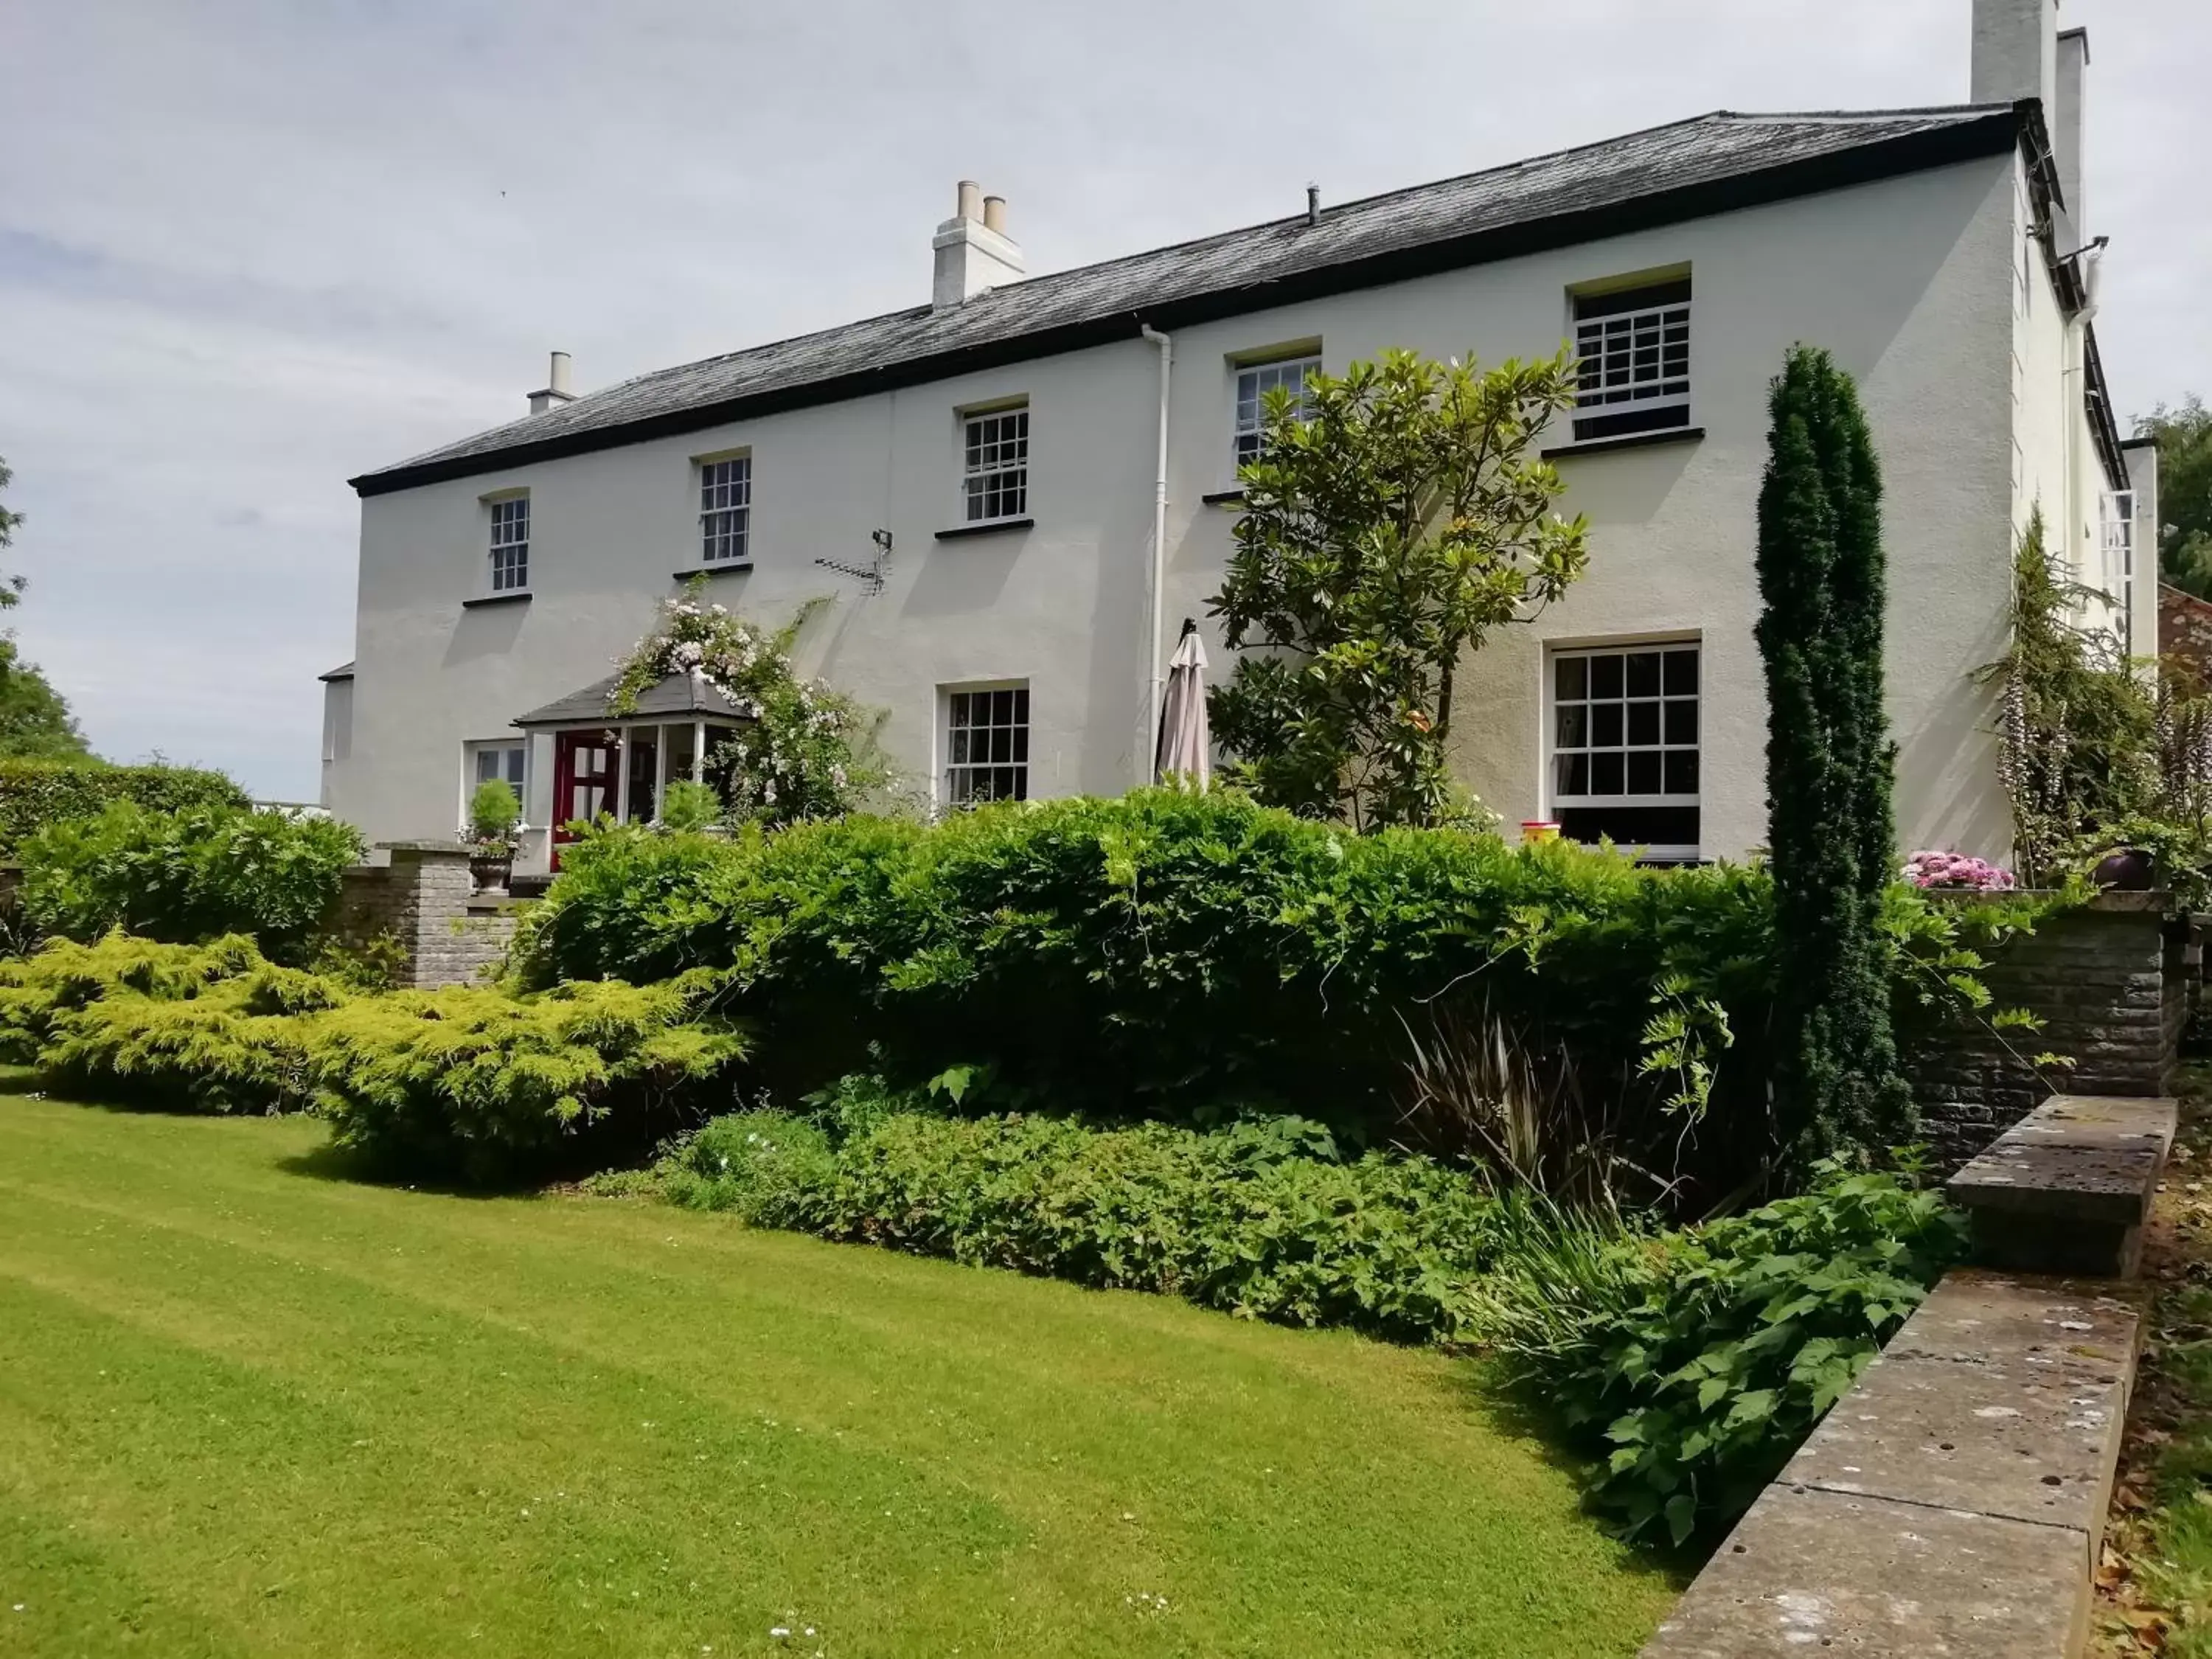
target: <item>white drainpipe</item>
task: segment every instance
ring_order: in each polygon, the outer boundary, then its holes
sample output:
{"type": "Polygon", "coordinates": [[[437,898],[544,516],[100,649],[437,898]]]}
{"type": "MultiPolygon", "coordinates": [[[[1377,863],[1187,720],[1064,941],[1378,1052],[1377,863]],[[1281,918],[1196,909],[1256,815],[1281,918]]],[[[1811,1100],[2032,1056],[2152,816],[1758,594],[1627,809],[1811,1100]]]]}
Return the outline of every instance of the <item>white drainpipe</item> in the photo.
{"type": "Polygon", "coordinates": [[[1161,645],[1164,630],[1165,545],[1168,495],[1170,394],[1172,359],[1171,337],[1143,323],[1140,334],[1159,349],[1159,392],[1152,545],[1149,588],[1148,627],[1145,659],[1147,667],[1145,728],[1139,747],[1136,771],[1139,786],[1152,783],[1164,695],[1164,678],[1161,645]]]}

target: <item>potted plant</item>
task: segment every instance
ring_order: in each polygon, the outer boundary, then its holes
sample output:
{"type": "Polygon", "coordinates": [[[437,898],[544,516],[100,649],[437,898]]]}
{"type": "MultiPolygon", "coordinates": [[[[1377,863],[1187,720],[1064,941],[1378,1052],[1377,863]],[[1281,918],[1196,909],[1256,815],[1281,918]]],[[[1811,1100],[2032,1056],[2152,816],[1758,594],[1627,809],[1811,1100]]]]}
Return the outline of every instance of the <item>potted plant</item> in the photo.
{"type": "Polygon", "coordinates": [[[521,804],[513,787],[503,779],[494,778],[480,782],[472,796],[470,807],[471,869],[477,891],[504,890],[511,873],[514,846],[514,832],[521,817],[521,804]]]}
{"type": "Polygon", "coordinates": [[[708,784],[687,780],[669,781],[665,789],[659,823],[663,830],[680,833],[711,833],[718,825],[723,812],[722,802],[714,789],[708,784]]]}

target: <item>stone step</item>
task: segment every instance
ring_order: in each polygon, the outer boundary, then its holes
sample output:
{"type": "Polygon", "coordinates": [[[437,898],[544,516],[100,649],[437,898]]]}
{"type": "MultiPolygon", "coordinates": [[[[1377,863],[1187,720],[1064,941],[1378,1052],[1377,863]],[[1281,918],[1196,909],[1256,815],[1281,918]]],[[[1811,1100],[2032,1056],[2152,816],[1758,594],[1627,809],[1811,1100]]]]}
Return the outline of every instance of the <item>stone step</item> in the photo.
{"type": "Polygon", "coordinates": [[[2071,1659],[2086,1638],[2092,1582],[2141,1334],[2141,1312],[2127,1287],[1964,1270],[1948,1276],[1819,1426],[1717,1552],[1644,1653],[1645,1659],[1716,1659],[1829,1650],[1865,1656],[1950,1655],[1954,1659],[2071,1659]]]}
{"type": "Polygon", "coordinates": [[[2167,1097],[2058,1095],[2043,1103],[1957,1172],[1946,1185],[1950,1197],[1972,1214],[1976,1259],[1984,1266],[2020,1271],[2132,1277],[2138,1263],[2142,1225],[2177,1128],[2178,1103],[2167,1097]]]}

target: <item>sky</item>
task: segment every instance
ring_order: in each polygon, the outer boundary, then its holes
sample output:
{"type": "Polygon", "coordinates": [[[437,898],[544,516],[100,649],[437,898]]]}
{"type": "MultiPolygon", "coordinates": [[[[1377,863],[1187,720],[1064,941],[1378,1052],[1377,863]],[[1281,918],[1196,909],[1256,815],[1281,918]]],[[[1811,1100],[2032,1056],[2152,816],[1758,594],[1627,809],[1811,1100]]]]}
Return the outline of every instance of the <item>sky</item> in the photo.
{"type": "MultiPolygon", "coordinates": [[[[9,556],[32,585],[12,623],[105,756],[216,764],[264,798],[312,800],[318,788],[321,672],[351,656],[358,505],[344,478],[521,415],[554,348],[572,352],[578,388],[927,301],[931,237],[963,176],[1002,195],[1032,272],[1055,270],[1302,210],[1309,180],[1337,202],[1713,110],[1863,108],[1964,101],[1972,0],[1130,0],[985,4],[797,0],[7,0],[0,5],[0,454],[16,474],[5,501],[27,516],[9,556]]],[[[2066,0],[2061,21],[2091,31],[2085,191],[2091,230],[2112,237],[2097,329],[2123,416],[2212,388],[2212,196],[2196,152],[2212,32],[2207,0],[2066,0]]]]}

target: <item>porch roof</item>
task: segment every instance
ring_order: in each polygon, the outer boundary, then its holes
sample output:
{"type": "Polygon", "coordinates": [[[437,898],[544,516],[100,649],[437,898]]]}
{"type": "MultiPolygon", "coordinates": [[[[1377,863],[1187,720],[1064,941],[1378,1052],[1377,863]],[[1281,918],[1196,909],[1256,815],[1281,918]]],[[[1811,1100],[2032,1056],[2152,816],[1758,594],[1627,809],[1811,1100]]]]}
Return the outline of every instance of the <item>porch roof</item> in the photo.
{"type": "Polygon", "coordinates": [[[689,717],[722,723],[750,720],[726,695],[701,679],[684,672],[673,672],[640,692],[633,709],[619,716],[611,712],[609,702],[621,676],[613,674],[517,718],[512,724],[520,728],[564,726],[619,726],[689,717]]]}

